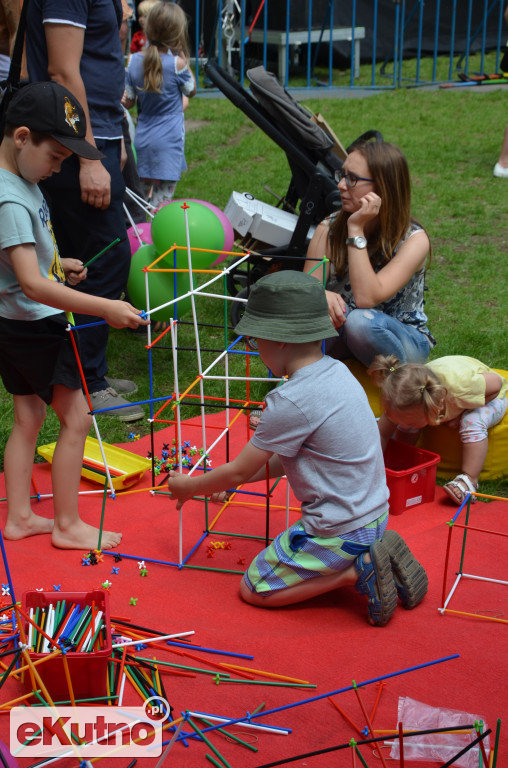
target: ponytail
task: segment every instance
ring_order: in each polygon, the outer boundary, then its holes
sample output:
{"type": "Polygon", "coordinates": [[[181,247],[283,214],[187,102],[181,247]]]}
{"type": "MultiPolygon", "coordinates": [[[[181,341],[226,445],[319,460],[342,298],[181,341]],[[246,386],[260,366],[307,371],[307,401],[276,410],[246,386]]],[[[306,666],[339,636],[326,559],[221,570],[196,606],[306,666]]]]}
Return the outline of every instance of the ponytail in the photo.
{"type": "Polygon", "coordinates": [[[439,424],[442,410],[447,391],[436,376],[425,364],[409,363],[401,364],[395,355],[384,356],[378,355],[369,368],[368,372],[376,386],[381,387],[381,399],[385,408],[399,412],[420,408],[429,424],[439,424]]]}

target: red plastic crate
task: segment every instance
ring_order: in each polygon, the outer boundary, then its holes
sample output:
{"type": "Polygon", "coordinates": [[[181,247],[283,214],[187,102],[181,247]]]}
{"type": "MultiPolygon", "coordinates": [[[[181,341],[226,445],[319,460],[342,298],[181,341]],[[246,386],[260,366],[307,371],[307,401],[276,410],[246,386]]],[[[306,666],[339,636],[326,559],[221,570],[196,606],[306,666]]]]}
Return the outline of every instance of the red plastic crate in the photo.
{"type": "MultiPolygon", "coordinates": [[[[82,607],[94,605],[103,612],[102,619],[106,629],[101,649],[91,652],[68,651],[66,655],[75,699],[102,697],[107,696],[107,682],[108,658],[112,653],[109,601],[109,594],[103,590],[98,589],[88,592],[42,592],[31,590],[24,593],[22,597],[22,608],[28,615],[31,608],[40,608],[47,609],[50,605],[65,600],[67,608],[74,602],[82,607]]],[[[40,664],[36,667],[53,701],[69,701],[70,697],[61,655],[40,664]]],[[[29,651],[30,658],[35,662],[49,654],[29,651]]],[[[30,672],[24,673],[24,682],[27,690],[32,690],[30,672]]],[[[24,628],[28,635],[28,623],[24,628]]],[[[50,645],[50,654],[53,649],[50,645]]]]}
{"type": "Polygon", "coordinates": [[[392,439],[388,443],[384,454],[387,484],[390,492],[389,504],[391,514],[399,514],[414,506],[434,501],[437,465],[441,459],[438,454],[392,439]]]}

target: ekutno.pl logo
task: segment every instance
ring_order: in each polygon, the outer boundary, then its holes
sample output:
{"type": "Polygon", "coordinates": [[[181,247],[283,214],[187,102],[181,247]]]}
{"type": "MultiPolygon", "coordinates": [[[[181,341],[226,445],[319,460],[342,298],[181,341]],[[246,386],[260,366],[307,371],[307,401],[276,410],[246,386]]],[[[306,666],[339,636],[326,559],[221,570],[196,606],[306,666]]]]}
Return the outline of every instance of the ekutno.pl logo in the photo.
{"type": "Polygon", "coordinates": [[[27,758],[40,758],[74,756],[79,759],[110,756],[139,758],[160,756],[162,752],[162,728],[170,716],[170,707],[167,701],[158,697],[146,701],[144,707],[118,707],[114,706],[86,707],[68,707],[62,706],[34,708],[12,708],[10,715],[10,752],[27,758]]]}

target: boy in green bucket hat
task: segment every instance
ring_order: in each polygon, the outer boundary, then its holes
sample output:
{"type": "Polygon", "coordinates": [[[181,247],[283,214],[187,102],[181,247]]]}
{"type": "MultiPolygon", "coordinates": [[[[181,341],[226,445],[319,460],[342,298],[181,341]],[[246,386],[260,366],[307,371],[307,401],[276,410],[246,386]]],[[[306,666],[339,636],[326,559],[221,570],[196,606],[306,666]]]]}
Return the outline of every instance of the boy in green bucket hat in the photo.
{"type": "Polygon", "coordinates": [[[266,396],[265,408],[255,434],[235,459],[199,476],[170,472],[168,487],[178,509],[191,497],[216,494],[240,485],[265,479],[267,463],[270,477],[285,475],[301,505],[301,518],[282,533],[254,559],[241,581],[240,595],[246,602],[261,607],[272,608],[296,603],[351,584],[368,597],[368,617],[371,625],[386,625],[396,608],[397,594],[406,607],[413,608],[427,591],[427,575],[397,532],[385,532],[388,520],[388,493],[383,457],[376,421],[363,388],[343,364],[323,354],[321,341],[336,334],[330,319],[323,286],[310,275],[288,269],[265,276],[253,285],[243,316],[234,331],[257,340],[260,357],[276,376],[288,379],[266,396]]]}

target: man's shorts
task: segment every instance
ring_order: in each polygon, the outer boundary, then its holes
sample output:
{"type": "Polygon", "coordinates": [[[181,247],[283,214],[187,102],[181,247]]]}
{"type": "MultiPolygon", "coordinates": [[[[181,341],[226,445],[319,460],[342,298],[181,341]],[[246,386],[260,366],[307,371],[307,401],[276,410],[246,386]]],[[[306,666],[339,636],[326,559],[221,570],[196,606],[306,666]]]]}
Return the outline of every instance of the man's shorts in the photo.
{"type": "Polygon", "coordinates": [[[37,394],[47,404],[51,403],[53,396],[53,386],[57,384],[65,386],[70,389],[81,389],[81,381],[79,370],[70,334],[67,328],[69,324],[65,313],[59,313],[34,321],[19,321],[0,317],[0,375],[7,391],[12,394],[23,396],[37,394]]]}
{"type": "Polygon", "coordinates": [[[343,571],[349,567],[359,554],[368,550],[375,541],[382,538],[388,522],[388,510],[376,520],[360,529],[345,534],[345,538],[337,537],[318,537],[307,534],[304,529],[302,520],[298,521],[287,530],[278,535],[270,545],[256,556],[244,576],[244,581],[251,591],[257,593],[282,590],[313,578],[343,571]]]}

